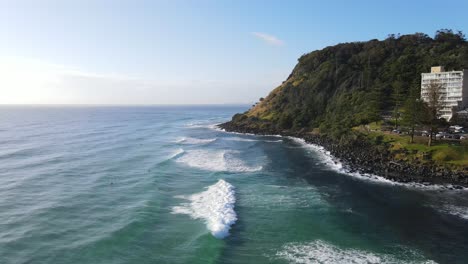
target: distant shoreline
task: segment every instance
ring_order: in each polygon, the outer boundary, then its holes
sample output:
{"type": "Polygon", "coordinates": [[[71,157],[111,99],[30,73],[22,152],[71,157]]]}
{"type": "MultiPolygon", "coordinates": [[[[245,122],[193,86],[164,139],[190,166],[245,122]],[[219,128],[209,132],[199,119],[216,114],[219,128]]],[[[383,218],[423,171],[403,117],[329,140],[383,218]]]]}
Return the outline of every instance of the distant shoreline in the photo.
{"type": "Polygon", "coordinates": [[[224,104],[220,103],[221,104],[0,104],[0,107],[175,107],[233,107],[241,107],[250,106],[251,104],[244,103],[234,104],[227,104],[229,103],[224,104]]]}

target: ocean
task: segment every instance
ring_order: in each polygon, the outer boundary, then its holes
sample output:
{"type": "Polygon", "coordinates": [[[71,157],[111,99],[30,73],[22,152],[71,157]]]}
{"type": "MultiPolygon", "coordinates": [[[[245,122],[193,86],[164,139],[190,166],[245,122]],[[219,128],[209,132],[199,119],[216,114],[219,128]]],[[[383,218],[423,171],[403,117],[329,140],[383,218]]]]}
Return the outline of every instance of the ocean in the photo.
{"type": "Polygon", "coordinates": [[[247,110],[248,106],[154,106],[150,107],[70,106],[0,106],[0,263],[54,263],[61,264],[84,263],[100,264],[149,263],[468,263],[468,190],[451,190],[443,186],[425,186],[413,184],[398,184],[379,177],[348,172],[324,150],[317,146],[308,145],[298,139],[275,136],[260,136],[229,133],[216,129],[216,124],[228,121],[233,114],[247,110]]]}

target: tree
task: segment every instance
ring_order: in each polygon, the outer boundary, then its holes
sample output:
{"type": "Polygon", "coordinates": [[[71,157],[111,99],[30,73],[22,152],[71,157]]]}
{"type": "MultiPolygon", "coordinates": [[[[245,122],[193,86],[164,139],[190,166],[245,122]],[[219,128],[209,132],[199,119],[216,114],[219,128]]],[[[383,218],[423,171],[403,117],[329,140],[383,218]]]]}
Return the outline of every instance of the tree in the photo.
{"type": "Polygon", "coordinates": [[[349,42],[329,47],[303,55],[287,79],[276,88],[261,102],[261,109],[257,108],[248,115],[253,116],[257,114],[262,121],[269,122],[280,128],[278,124],[280,117],[287,112],[291,116],[282,118],[282,125],[293,130],[299,130],[319,127],[324,128],[321,132],[328,133],[334,130],[340,133],[357,126],[385,118],[392,113],[391,122],[400,126],[402,123],[403,107],[412,87],[418,87],[417,97],[420,97],[421,79],[421,73],[426,72],[434,65],[445,65],[447,69],[468,69],[468,41],[464,40],[463,33],[449,30],[442,30],[437,33],[437,40],[420,33],[409,35],[390,35],[386,41],[349,42]],[[328,123],[321,126],[324,122],[328,123]]]}
{"type": "Polygon", "coordinates": [[[419,97],[414,95],[410,95],[404,104],[403,109],[402,119],[402,123],[409,128],[410,132],[411,140],[410,138],[410,143],[414,143],[414,135],[416,126],[423,124],[426,119],[427,121],[427,110],[426,105],[423,101],[419,99],[419,97]]]}
{"type": "Polygon", "coordinates": [[[380,80],[376,79],[373,89],[369,92],[368,93],[366,97],[366,102],[363,103],[365,106],[363,110],[364,114],[367,118],[369,122],[376,122],[380,120],[381,120],[381,115],[383,107],[383,98],[385,98],[386,97],[384,93],[384,87],[380,80]]]}
{"type": "Polygon", "coordinates": [[[393,90],[392,97],[394,105],[393,114],[392,114],[395,120],[395,129],[398,129],[398,123],[400,116],[400,108],[403,101],[403,85],[401,81],[397,80],[398,81],[393,82],[392,86],[393,90]]]}
{"type": "Polygon", "coordinates": [[[428,144],[428,146],[431,146],[434,132],[437,128],[438,123],[439,125],[440,112],[444,106],[444,103],[442,99],[443,95],[443,86],[440,82],[436,80],[431,80],[425,87],[425,91],[426,95],[425,95],[427,106],[428,122],[430,133],[428,144]]]}
{"type": "Polygon", "coordinates": [[[449,29],[439,29],[441,30],[437,30],[434,39],[437,41],[444,42],[461,42],[465,41],[465,36],[462,31],[457,31],[456,34],[453,30],[449,29]]]}
{"type": "Polygon", "coordinates": [[[280,128],[285,129],[290,129],[292,126],[294,121],[291,115],[287,113],[285,113],[281,115],[278,121],[278,124],[280,128]]]}

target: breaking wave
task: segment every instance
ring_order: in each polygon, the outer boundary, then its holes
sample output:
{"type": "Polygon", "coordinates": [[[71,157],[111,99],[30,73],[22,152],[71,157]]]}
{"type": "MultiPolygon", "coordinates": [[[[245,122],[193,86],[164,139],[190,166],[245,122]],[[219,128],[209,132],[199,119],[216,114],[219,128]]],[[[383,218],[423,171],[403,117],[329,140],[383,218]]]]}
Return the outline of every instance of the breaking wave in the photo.
{"type": "Polygon", "coordinates": [[[188,203],[184,203],[179,206],[172,207],[172,214],[186,214],[195,219],[203,219],[205,222],[208,229],[214,237],[221,239],[229,235],[229,231],[231,227],[237,220],[237,216],[234,210],[236,200],[234,186],[227,182],[221,179],[215,184],[208,187],[206,191],[188,196],[178,196],[177,198],[185,199],[189,201],[188,203]]]}
{"type": "MultiPolygon", "coordinates": [[[[409,261],[404,261],[393,256],[384,254],[378,254],[355,249],[343,249],[320,240],[317,240],[306,244],[294,243],[286,244],[280,251],[276,253],[276,257],[287,261],[291,263],[318,264],[346,264],[350,263],[361,264],[395,264],[399,263],[418,264],[435,264],[437,263],[431,260],[409,261]]],[[[416,253],[410,254],[415,255],[416,253]]]]}
{"type": "Polygon", "coordinates": [[[216,130],[217,128],[217,123],[213,123],[199,122],[190,122],[185,125],[186,127],[196,129],[207,129],[216,130]]]}
{"type": "Polygon", "coordinates": [[[240,172],[253,172],[262,170],[263,166],[250,166],[246,164],[240,159],[234,156],[235,151],[217,151],[197,150],[193,150],[187,152],[176,160],[180,162],[191,167],[197,168],[210,171],[217,171],[240,172]]]}
{"type": "Polygon", "coordinates": [[[177,157],[184,153],[185,152],[184,149],[180,148],[179,148],[169,155],[168,159],[172,159],[177,157]]]}
{"type": "Polygon", "coordinates": [[[183,137],[175,141],[176,143],[183,144],[207,144],[216,141],[217,138],[203,139],[188,137],[183,137]]]}
{"type": "Polygon", "coordinates": [[[231,137],[227,138],[223,138],[226,140],[232,141],[249,142],[256,142],[260,141],[272,143],[280,143],[284,140],[278,139],[280,140],[267,140],[257,139],[253,139],[238,137],[231,137]]]}

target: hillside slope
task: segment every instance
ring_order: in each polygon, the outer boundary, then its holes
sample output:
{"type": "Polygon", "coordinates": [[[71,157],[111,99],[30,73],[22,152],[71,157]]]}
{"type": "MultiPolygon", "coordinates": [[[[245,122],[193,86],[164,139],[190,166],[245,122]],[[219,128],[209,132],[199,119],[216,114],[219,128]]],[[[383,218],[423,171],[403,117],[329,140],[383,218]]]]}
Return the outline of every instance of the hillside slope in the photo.
{"type": "Polygon", "coordinates": [[[455,34],[450,30],[439,30],[433,38],[421,33],[399,36],[391,35],[383,41],[375,40],[339,44],[306,54],[300,57],[297,64],[288,78],[279,86],[247,112],[235,115],[230,123],[239,127],[297,131],[302,130],[308,131],[316,128],[332,137],[339,137],[355,126],[379,120],[383,112],[391,110],[398,101],[412,93],[420,93],[420,73],[429,71],[431,66],[444,65],[447,71],[468,68],[468,44],[461,32],[455,34]]]}

